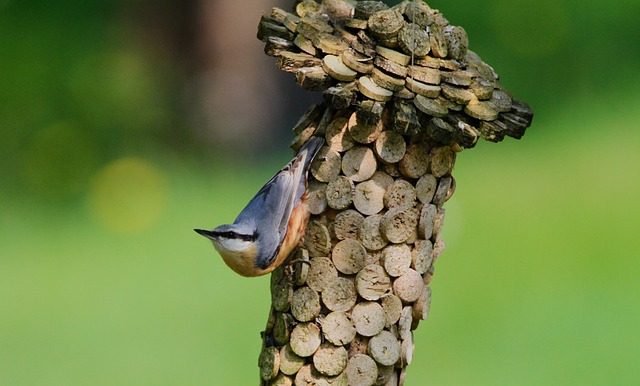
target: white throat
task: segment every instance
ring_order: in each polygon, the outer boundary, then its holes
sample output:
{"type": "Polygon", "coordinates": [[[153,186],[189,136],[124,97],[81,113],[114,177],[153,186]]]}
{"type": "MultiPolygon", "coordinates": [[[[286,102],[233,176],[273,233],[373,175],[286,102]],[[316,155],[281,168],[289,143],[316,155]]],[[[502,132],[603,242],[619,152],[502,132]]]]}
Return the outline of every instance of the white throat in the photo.
{"type": "Polygon", "coordinates": [[[221,255],[228,254],[239,254],[251,248],[251,242],[239,239],[221,238],[217,239],[213,239],[211,240],[214,246],[218,251],[221,255]]]}

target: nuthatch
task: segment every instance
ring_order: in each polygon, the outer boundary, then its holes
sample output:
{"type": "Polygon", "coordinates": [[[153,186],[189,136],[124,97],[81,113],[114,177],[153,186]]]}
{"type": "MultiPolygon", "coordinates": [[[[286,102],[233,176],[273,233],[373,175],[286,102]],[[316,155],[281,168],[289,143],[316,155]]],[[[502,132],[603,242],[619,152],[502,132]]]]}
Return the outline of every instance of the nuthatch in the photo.
{"type": "Polygon", "coordinates": [[[295,157],[261,188],[237,217],[233,224],[221,225],[210,231],[195,228],[195,231],[211,240],[215,248],[229,267],[242,276],[253,277],[267,274],[282,264],[297,245],[304,233],[310,214],[306,205],[307,175],[312,161],[324,143],[324,138],[313,137],[304,144],[295,157]]]}

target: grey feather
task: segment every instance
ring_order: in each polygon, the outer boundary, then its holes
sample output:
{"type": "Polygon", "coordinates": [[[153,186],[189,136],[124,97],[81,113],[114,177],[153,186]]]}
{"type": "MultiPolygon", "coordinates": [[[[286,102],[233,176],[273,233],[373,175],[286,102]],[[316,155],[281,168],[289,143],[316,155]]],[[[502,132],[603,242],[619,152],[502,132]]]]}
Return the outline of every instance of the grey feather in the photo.
{"type": "Polygon", "coordinates": [[[289,221],[293,210],[299,203],[305,192],[308,170],[313,159],[324,143],[323,138],[313,137],[301,148],[297,156],[286,165],[264,185],[238,216],[234,222],[236,224],[244,224],[253,228],[255,232],[265,234],[273,232],[276,237],[259,237],[258,251],[256,265],[265,269],[275,258],[286,235],[289,221]]]}

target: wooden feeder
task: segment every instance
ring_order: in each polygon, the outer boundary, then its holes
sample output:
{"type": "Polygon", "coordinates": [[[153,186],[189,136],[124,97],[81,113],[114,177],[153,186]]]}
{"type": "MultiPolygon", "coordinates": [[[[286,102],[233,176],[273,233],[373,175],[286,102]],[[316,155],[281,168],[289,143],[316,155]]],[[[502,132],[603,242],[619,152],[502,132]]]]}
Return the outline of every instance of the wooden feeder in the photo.
{"type": "Polygon", "coordinates": [[[405,2],[391,8],[379,1],[303,0],[291,13],[276,7],[260,21],[258,37],[266,43],[265,53],[276,58],[279,69],[293,73],[298,84],[310,91],[323,91],[323,103],[310,108],[293,130],[295,137],[291,145],[295,151],[312,135],[326,137],[326,144],[312,164],[308,195],[312,214],[302,248],[293,253],[294,264],[278,268],[271,276],[272,305],[259,362],[262,385],[402,385],[414,351],[413,332],[429,313],[434,265],[445,246],[440,236],[446,209],[442,207],[455,191],[456,182],[451,175],[458,152],[474,147],[480,138],[497,143],[506,137],[522,138],[534,115],[528,105],[501,88],[497,73],[469,48],[468,36],[462,27],[451,25],[442,14],[421,1],[405,2]]]}

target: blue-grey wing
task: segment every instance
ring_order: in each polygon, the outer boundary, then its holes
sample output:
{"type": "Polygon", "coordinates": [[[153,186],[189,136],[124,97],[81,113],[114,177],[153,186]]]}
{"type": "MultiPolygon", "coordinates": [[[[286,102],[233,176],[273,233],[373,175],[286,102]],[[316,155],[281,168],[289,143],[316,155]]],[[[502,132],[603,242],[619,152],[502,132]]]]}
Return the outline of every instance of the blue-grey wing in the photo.
{"type": "Polygon", "coordinates": [[[313,137],[305,143],[297,155],[272,178],[266,183],[238,216],[235,221],[236,224],[241,223],[253,226],[253,230],[259,233],[275,233],[269,237],[261,237],[258,254],[261,260],[255,262],[263,268],[269,265],[276,256],[280,246],[285,238],[291,214],[294,208],[300,201],[305,191],[306,175],[311,162],[323,144],[325,140],[319,137],[313,137]]]}
{"type": "Polygon", "coordinates": [[[275,251],[285,237],[289,220],[293,207],[295,201],[294,197],[297,184],[293,182],[294,174],[287,169],[283,169],[264,185],[238,216],[234,223],[252,224],[257,232],[274,232],[278,237],[266,237],[260,239],[266,244],[260,246],[270,252],[275,251]]]}

